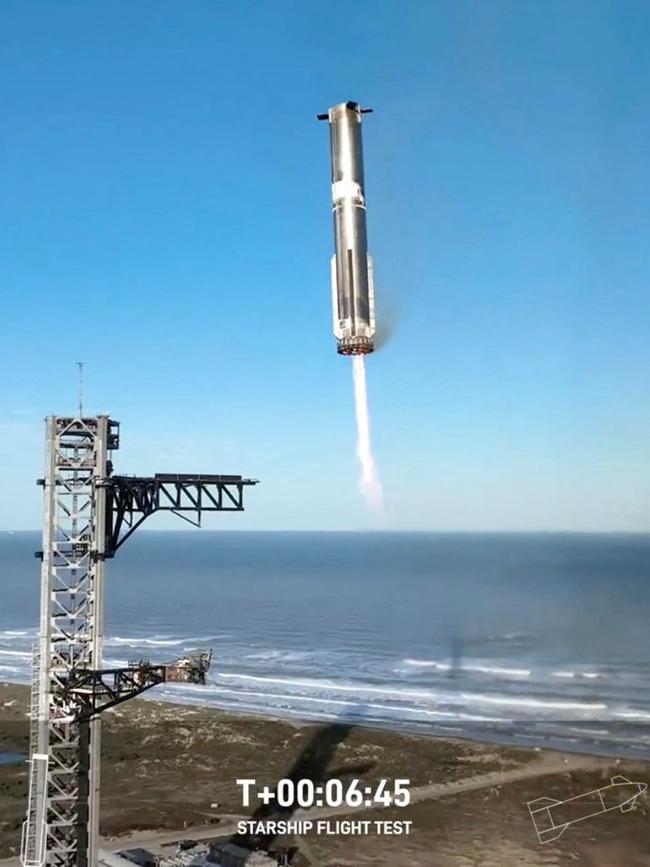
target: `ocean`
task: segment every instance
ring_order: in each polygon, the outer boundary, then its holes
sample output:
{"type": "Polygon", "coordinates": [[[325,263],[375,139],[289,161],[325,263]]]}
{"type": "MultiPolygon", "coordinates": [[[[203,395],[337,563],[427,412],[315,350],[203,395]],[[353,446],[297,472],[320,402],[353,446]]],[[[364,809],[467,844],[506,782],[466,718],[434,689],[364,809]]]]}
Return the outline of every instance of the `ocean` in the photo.
{"type": "MultiPolygon", "coordinates": [[[[139,531],[107,566],[105,663],[109,666],[143,658],[167,662],[195,648],[213,647],[214,661],[207,686],[166,685],[151,692],[151,698],[216,706],[231,711],[315,720],[339,720],[450,736],[650,759],[650,535],[168,532],[139,531]]],[[[27,682],[38,614],[39,565],[32,552],[41,547],[38,533],[0,533],[0,680],[27,682]]]]}

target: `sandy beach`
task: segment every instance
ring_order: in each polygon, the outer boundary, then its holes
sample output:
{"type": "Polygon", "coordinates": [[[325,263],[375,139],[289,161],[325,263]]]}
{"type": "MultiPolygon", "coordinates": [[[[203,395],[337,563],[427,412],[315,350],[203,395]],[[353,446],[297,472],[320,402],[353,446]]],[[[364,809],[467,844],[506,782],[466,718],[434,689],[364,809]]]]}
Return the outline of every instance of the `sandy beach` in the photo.
{"type": "MultiPolygon", "coordinates": [[[[642,795],[631,812],[612,811],[570,826],[558,841],[539,844],[526,802],[544,796],[561,801],[608,784],[612,776],[622,775],[634,781],[650,782],[648,763],[538,750],[524,750],[460,740],[445,740],[354,726],[303,723],[239,716],[201,707],[137,700],[104,715],[101,831],[106,849],[117,850],[138,844],[159,852],[172,851],[179,838],[226,840],[236,834],[237,822],[253,815],[263,818],[318,818],[370,820],[370,833],[361,836],[310,833],[299,839],[274,836],[263,841],[272,851],[298,845],[306,863],[328,867],[355,865],[434,865],[444,867],[526,867],[573,864],[630,867],[650,864],[650,801],[642,795]],[[408,807],[337,808],[274,812],[273,808],[244,809],[237,778],[255,778],[260,788],[286,777],[323,783],[334,777],[347,782],[355,778],[372,787],[381,779],[409,778],[412,801],[408,807]],[[409,834],[375,833],[375,820],[411,822],[409,834]]],[[[16,858],[20,827],[24,817],[27,780],[25,764],[0,765],[0,858],[16,858]]],[[[0,752],[28,752],[27,688],[3,683],[0,687],[0,752]]]]}

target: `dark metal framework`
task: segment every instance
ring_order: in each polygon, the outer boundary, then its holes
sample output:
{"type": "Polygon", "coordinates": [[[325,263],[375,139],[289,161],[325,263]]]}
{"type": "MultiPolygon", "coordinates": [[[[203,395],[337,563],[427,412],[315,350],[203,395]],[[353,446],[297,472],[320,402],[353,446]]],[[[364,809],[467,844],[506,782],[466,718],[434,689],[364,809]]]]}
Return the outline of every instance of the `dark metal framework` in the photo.
{"type": "Polygon", "coordinates": [[[83,670],[75,673],[67,683],[63,693],[65,698],[74,703],[75,709],[75,719],[80,722],[91,719],[98,714],[138,695],[157,685],[165,683],[165,666],[148,664],[137,668],[126,668],[110,670],[83,670]]]}
{"type": "Polygon", "coordinates": [[[88,721],[103,712],[143,693],[160,684],[168,682],[186,682],[204,685],[213,653],[205,651],[170,664],[152,664],[148,659],[130,663],[128,667],[102,670],[80,669],[73,673],[63,688],[63,700],[68,701],[74,706],[75,718],[78,722],[88,721]]]}
{"type": "Polygon", "coordinates": [[[112,557],[121,546],[150,515],[159,511],[167,511],[175,514],[200,528],[203,513],[222,511],[244,511],[244,487],[257,484],[257,480],[249,479],[234,475],[161,474],[150,477],[126,476],[111,476],[100,482],[107,490],[106,521],[106,542],[105,557],[112,557]],[[197,520],[192,520],[186,513],[194,514],[197,520]]]}

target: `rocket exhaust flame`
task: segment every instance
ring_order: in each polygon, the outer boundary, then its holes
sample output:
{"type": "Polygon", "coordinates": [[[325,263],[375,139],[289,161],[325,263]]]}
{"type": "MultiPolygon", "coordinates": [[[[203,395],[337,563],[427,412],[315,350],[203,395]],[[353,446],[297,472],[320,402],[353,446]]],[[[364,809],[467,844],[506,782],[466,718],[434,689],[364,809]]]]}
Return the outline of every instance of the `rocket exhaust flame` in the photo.
{"type": "Polygon", "coordinates": [[[354,355],[353,360],[353,370],[355,405],[357,428],[357,454],[360,470],[359,487],[370,509],[380,511],[383,506],[383,492],[371,446],[370,425],[368,406],[365,366],[365,360],[363,355],[354,355]]]}

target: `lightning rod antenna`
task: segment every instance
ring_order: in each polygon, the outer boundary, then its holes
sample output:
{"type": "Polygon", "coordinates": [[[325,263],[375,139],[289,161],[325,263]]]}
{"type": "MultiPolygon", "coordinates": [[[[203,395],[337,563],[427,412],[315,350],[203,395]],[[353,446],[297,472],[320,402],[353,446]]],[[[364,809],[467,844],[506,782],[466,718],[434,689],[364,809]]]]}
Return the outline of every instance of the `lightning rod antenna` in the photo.
{"type": "Polygon", "coordinates": [[[83,390],[84,382],[83,377],[84,361],[78,361],[77,363],[79,375],[78,390],[78,394],[79,400],[78,404],[79,408],[79,418],[83,418],[83,390]]]}

